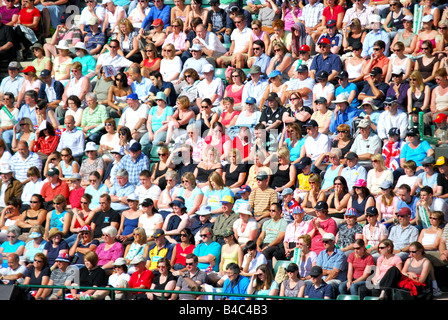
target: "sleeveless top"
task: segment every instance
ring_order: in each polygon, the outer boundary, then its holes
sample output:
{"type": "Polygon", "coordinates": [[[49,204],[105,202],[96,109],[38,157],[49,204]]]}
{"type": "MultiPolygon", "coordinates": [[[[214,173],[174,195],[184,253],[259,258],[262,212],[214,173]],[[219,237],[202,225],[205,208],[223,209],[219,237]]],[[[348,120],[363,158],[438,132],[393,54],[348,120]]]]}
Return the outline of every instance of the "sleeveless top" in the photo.
{"type": "Polygon", "coordinates": [[[399,12],[397,17],[394,17],[394,13],[392,12],[391,16],[391,20],[390,22],[391,26],[397,30],[402,29],[404,29],[403,23],[403,19],[405,15],[403,11],[403,8],[401,8],[399,12]]]}
{"type": "Polygon", "coordinates": [[[389,59],[392,59],[392,66],[396,68],[399,68],[403,73],[404,74],[406,73],[407,65],[407,63],[410,58],[408,57],[405,58],[404,62],[400,65],[398,65],[394,63],[395,59],[397,59],[396,55],[395,57],[389,59]]]}
{"type": "Polygon", "coordinates": [[[244,84],[238,91],[234,92],[232,90],[232,86],[234,85],[228,85],[225,89],[226,93],[227,91],[227,96],[230,97],[234,98],[234,103],[237,104],[242,102],[242,95],[244,87],[244,84]]]}
{"type": "Polygon", "coordinates": [[[440,95],[438,91],[438,88],[435,88],[435,95],[436,109],[439,110],[448,107],[448,92],[443,95],[440,95]]]}
{"type": "Polygon", "coordinates": [[[64,218],[66,211],[62,212],[61,214],[57,214],[56,211],[57,210],[52,210],[51,215],[49,230],[52,228],[56,227],[57,228],[61,231],[63,231],[64,219],[64,218]]]}
{"type": "Polygon", "coordinates": [[[361,71],[363,64],[361,63],[357,65],[352,65],[349,60],[346,66],[346,70],[349,76],[349,79],[355,79],[361,76],[361,71]]]}
{"type": "MultiPolygon", "coordinates": [[[[430,39],[430,40],[432,44],[433,48],[436,48],[436,43],[435,39],[430,39]]],[[[421,46],[424,41],[427,41],[425,40],[420,40],[418,45],[420,49],[419,52],[422,52],[421,46]]]]}
{"type": "Polygon", "coordinates": [[[343,165],[340,165],[335,168],[333,168],[333,164],[330,164],[325,172],[324,179],[322,184],[321,189],[325,189],[333,185],[334,179],[335,178],[338,176],[339,171],[342,166],[343,165]]]}
{"type": "MultiPolygon", "coordinates": [[[[168,170],[168,168],[167,166],[164,170],[160,170],[159,167],[159,163],[157,163],[155,167],[155,176],[156,178],[161,176],[165,174],[168,170]]],[[[163,178],[159,179],[159,186],[161,190],[164,190],[166,186],[166,180],[164,176],[163,178]]]]}
{"type": "Polygon", "coordinates": [[[124,229],[123,230],[122,235],[127,235],[131,234],[136,227],[138,227],[138,223],[139,219],[138,218],[134,219],[130,219],[125,217],[124,225],[124,229]]]}
{"type": "Polygon", "coordinates": [[[222,257],[221,257],[223,261],[223,270],[226,270],[226,266],[230,263],[233,263],[231,262],[238,264],[238,254],[237,250],[234,250],[230,253],[229,253],[224,250],[223,249],[222,257]]]}
{"type": "Polygon", "coordinates": [[[75,79],[77,78],[73,78],[69,80],[69,84],[70,84],[69,88],[67,90],[67,96],[74,95],[80,96],[82,85],[84,78],[84,76],[83,76],[78,80],[75,79]]]}
{"type": "Polygon", "coordinates": [[[207,169],[209,170],[199,167],[197,167],[198,173],[196,178],[198,182],[207,182],[210,174],[216,170],[214,169],[207,169]]]}
{"type": "MultiPolygon", "coordinates": [[[[344,213],[336,213],[332,214],[328,214],[329,217],[333,218],[344,219],[344,213]]],[[[335,208],[335,204],[334,202],[335,196],[333,196],[331,201],[330,204],[329,208],[335,208]]],[[[344,194],[340,197],[339,201],[343,200],[344,194]]]]}
{"type": "Polygon", "coordinates": [[[423,57],[419,57],[421,58],[418,58],[416,62],[417,62],[419,69],[418,69],[420,72],[424,80],[425,79],[431,76],[433,72],[434,64],[438,61],[437,57],[434,57],[434,58],[429,64],[425,66],[423,63],[423,57]]]}
{"type": "Polygon", "coordinates": [[[284,186],[286,184],[290,181],[290,168],[291,164],[288,164],[288,166],[285,170],[281,170],[278,166],[277,171],[274,175],[273,174],[270,184],[271,188],[275,189],[275,188],[284,186]]]}
{"type": "Polygon", "coordinates": [[[425,95],[424,91],[418,96],[420,97],[416,97],[415,92],[412,92],[411,95],[412,101],[412,105],[421,109],[423,105],[425,97],[425,95]]]}
{"type": "Polygon", "coordinates": [[[252,35],[252,42],[256,41],[257,40],[262,40],[263,42],[263,38],[266,33],[265,31],[261,31],[260,36],[256,36],[253,32],[252,35]]]}
{"type": "Polygon", "coordinates": [[[406,38],[403,37],[404,29],[403,31],[399,31],[396,36],[397,36],[397,41],[399,41],[403,43],[405,47],[409,47],[410,46],[413,39],[416,35],[415,33],[412,33],[406,38]]]}
{"type": "MultiPolygon", "coordinates": [[[[36,220],[38,219],[38,215],[37,215],[34,217],[32,217],[28,216],[28,210],[26,210],[26,216],[25,220],[36,220]]],[[[21,232],[23,233],[27,233],[29,232],[31,228],[21,228],[21,232]]]]}
{"type": "Polygon", "coordinates": [[[437,236],[437,233],[432,234],[430,233],[425,232],[422,241],[422,245],[430,245],[434,244],[435,241],[437,236]]]}
{"type": "Polygon", "coordinates": [[[286,297],[297,297],[300,289],[304,284],[304,282],[303,280],[299,280],[296,285],[292,288],[290,288],[289,282],[290,284],[290,280],[289,278],[285,280],[284,280],[283,284],[285,289],[285,292],[284,293],[286,297]]]}
{"type": "Polygon", "coordinates": [[[413,267],[412,264],[413,260],[414,262],[414,258],[411,258],[411,261],[408,268],[408,272],[412,272],[418,275],[420,275],[422,273],[424,262],[426,259],[425,257],[422,262],[419,267],[413,267]]]}
{"type": "Polygon", "coordinates": [[[373,198],[373,196],[369,195],[361,202],[359,203],[352,195],[352,208],[354,208],[356,210],[358,217],[364,214],[365,210],[366,204],[369,198],[373,198]]]}
{"type": "Polygon", "coordinates": [[[234,111],[231,115],[230,119],[225,119],[226,115],[227,117],[228,112],[224,111],[221,115],[222,117],[221,124],[225,126],[229,125],[234,118],[237,117],[241,113],[238,111],[234,111]]]}
{"type": "Polygon", "coordinates": [[[67,167],[66,168],[66,164],[64,160],[61,160],[61,170],[64,178],[70,178],[73,173],[73,163],[76,161],[74,161],[67,167]]]}

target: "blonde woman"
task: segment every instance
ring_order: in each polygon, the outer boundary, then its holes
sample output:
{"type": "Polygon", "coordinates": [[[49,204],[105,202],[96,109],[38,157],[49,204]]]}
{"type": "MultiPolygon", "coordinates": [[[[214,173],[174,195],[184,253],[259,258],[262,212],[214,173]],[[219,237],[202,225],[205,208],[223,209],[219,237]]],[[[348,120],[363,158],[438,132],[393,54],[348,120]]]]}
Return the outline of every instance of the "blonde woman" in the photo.
{"type": "Polygon", "coordinates": [[[204,154],[203,161],[199,162],[194,171],[194,175],[195,175],[199,188],[203,188],[208,186],[208,182],[210,174],[214,172],[221,174],[223,173],[222,165],[219,158],[219,153],[217,147],[209,147],[204,154]]]}
{"type": "Polygon", "coordinates": [[[264,161],[264,165],[269,166],[273,174],[269,184],[276,192],[280,193],[286,188],[294,188],[296,181],[297,172],[296,168],[292,162],[291,164],[291,158],[289,149],[285,145],[276,152],[271,153],[264,161]],[[275,156],[278,161],[272,161],[275,156]]]}
{"type": "Polygon", "coordinates": [[[234,147],[229,154],[227,160],[227,164],[224,165],[223,170],[223,178],[225,185],[229,187],[234,193],[238,192],[245,181],[247,174],[245,168],[246,166],[242,163],[242,159],[240,151],[234,147]]]}
{"type": "Polygon", "coordinates": [[[175,18],[171,25],[171,26],[173,30],[172,32],[168,34],[163,45],[164,46],[169,43],[173,44],[176,51],[175,50],[175,55],[180,56],[186,49],[187,51],[186,41],[187,37],[186,33],[183,32],[184,27],[184,23],[183,22],[180,18],[175,18]]]}
{"type": "Polygon", "coordinates": [[[319,174],[312,173],[309,179],[309,183],[311,188],[309,192],[305,195],[301,204],[305,212],[306,213],[315,216],[315,209],[316,204],[320,201],[326,201],[326,196],[325,192],[321,188],[322,184],[322,180],[319,174]]]}
{"type": "Polygon", "coordinates": [[[396,70],[401,70],[403,74],[402,80],[407,80],[409,77],[413,69],[413,63],[412,59],[405,54],[405,46],[402,41],[398,41],[390,48],[395,54],[394,56],[389,58],[389,62],[388,71],[386,77],[385,82],[388,83],[392,81],[392,72],[396,70]]]}
{"type": "Polygon", "coordinates": [[[120,46],[118,53],[123,56],[127,59],[133,62],[140,63],[143,59],[143,58],[139,49],[139,43],[138,32],[134,27],[129,19],[123,19],[119,21],[118,27],[119,31],[117,38],[119,40],[120,46]]]}
{"type": "Polygon", "coordinates": [[[182,175],[181,180],[181,186],[175,193],[174,198],[180,196],[185,199],[185,207],[186,205],[188,215],[191,216],[195,215],[199,208],[202,202],[204,197],[203,193],[196,183],[196,178],[192,172],[187,172],[182,175]]]}
{"type": "Polygon", "coordinates": [[[195,115],[194,111],[190,107],[190,99],[186,96],[179,96],[176,101],[176,106],[177,108],[172,115],[168,116],[167,120],[168,126],[165,143],[167,145],[173,140],[180,136],[184,135],[187,131],[186,129],[191,119],[194,119],[195,115]]]}
{"type": "Polygon", "coordinates": [[[182,61],[180,57],[176,55],[176,50],[174,44],[168,43],[163,46],[162,53],[162,60],[160,64],[160,72],[162,75],[163,81],[168,82],[172,82],[178,79],[180,74],[182,70],[182,61]]]}
{"type": "Polygon", "coordinates": [[[183,31],[186,32],[187,26],[186,21],[188,16],[191,9],[190,5],[186,4],[185,5],[185,0],[174,0],[174,5],[171,9],[170,13],[170,17],[171,25],[172,25],[175,19],[180,19],[183,23],[183,31]]]}
{"type": "Polygon", "coordinates": [[[211,213],[214,215],[219,214],[223,212],[221,201],[226,200],[227,196],[230,196],[233,202],[234,195],[232,191],[225,185],[221,174],[217,172],[212,172],[208,179],[208,186],[203,189],[204,193],[204,197],[201,205],[207,205],[211,207],[211,213]]]}
{"type": "Polygon", "coordinates": [[[393,175],[392,171],[386,168],[384,159],[381,154],[374,154],[371,158],[373,168],[368,172],[367,179],[367,186],[370,191],[372,195],[377,196],[381,194],[381,186],[384,180],[389,181],[393,183],[393,175]]]}
{"type": "Polygon", "coordinates": [[[146,78],[149,78],[152,71],[159,71],[160,69],[161,60],[162,60],[158,55],[157,49],[155,45],[152,43],[148,43],[145,47],[143,54],[142,54],[144,58],[140,64],[142,76],[146,78]]]}
{"type": "Polygon", "coordinates": [[[407,111],[409,115],[413,108],[419,108],[423,111],[429,111],[429,108],[431,96],[431,90],[430,86],[424,83],[423,78],[420,71],[416,70],[410,74],[409,79],[410,88],[407,91],[407,100],[408,102],[407,107],[407,111]]]}

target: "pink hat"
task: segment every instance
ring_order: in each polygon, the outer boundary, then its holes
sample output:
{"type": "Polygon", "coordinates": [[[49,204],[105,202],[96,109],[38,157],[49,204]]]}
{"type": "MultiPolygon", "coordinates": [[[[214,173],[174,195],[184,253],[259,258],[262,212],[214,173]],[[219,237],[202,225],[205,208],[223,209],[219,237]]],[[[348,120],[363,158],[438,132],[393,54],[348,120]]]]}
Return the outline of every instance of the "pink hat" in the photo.
{"type": "Polygon", "coordinates": [[[367,182],[363,179],[360,179],[356,180],[356,181],[354,185],[354,187],[367,187],[367,182]]]}

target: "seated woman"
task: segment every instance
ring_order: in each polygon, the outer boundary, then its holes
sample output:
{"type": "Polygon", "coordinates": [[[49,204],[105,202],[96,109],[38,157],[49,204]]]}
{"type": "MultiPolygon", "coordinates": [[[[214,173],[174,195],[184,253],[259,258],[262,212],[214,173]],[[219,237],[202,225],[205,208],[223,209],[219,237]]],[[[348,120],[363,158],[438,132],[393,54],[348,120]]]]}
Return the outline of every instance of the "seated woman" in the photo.
{"type": "Polygon", "coordinates": [[[212,218],[212,222],[214,222],[213,218],[215,218],[219,214],[223,212],[221,201],[223,201],[226,196],[231,196],[233,202],[234,194],[230,188],[226,187],[224,183],[221,174],[215,171],[209,175],[208,180],[208,186],[204,188],[204,197],[202,201],[201,205],[207,205],[211,207],[212,218]]]}
{"type": "Polygon", "coordinates": [[[205,159],[206,151],[211,147],[215,147],[217,150],[218,161],[223,161],[227,158],[230,151],[232,147],[232,143],[230,137],[226,134],[226,130],[224,126],[221,122],[217,121],[213,123],[211,133],[204,138],[203,159],[205,159]]]}
{"type": "Polygon", "coordinates": [[[160,63],[162,59],[158,56],[158,54],[157,49],[153,43],[148,43],[145,47],[142,63],[141,61],[140,65],[142,74],[145,78],[149,78],[149,76],[152,71],[160,71],[160,63]]]}
{"type": "Polygon", "coordinates": [[[163,145],[158,149],[158,151],[159,161],[155,163],[153,167],[152,168],[151,179],[152,183],[160,187],[161,191],[162,190],[166,187],[166,173],[170,170],[169,166],[168,161],[170,154],[169,148],[167,146],[163,145]]]}
{"type": "Polygon", "coordinates": [[[23,117],[18,123],[18,124],[13,127],[13,133],[11,145],[11,152],[18,152],[18,144],[21,140],[27,142],[29,149],[32,149],[36,139],[36,136],[34,131],[34,127],[32,121],[27,117],[23,117]]]}
{"type": "Polygon", "coordinates": [[[279,144],[288,147],[289,153],[289,159],[292,164],[296,165],[300,161],[301,157],[300,158],[301,149],[305,142],[305,140],[302,136],[302,131],[299,125],[295,122],[289,123],[286,127],[286,133],[282,137],[282,143],[279,144]],[[287,133],[287,139],[285,137],[287,133]]]}
{"type": "MultiPolygon", "coordinates": [[[[434,211],[429,213],[429,220],[430,226],[421,230],[418,238],[418,242],[422,244],[429,259],[434,263],[434,258],[437,258],[439,254],[439,247],[443,231],[441,227],[444,222],[444,214],[440,211],[434,211]]],[[[440,262],[436,262],[435,265],[440,265],[440,262]]]]}
{"type": "Polygon", "coordinates": [[[367,222],[363,227],[363,239],[365,243],[367,252],[371,254],[378,253],[378,246],[381,241],[387,238],[388,232],[385,225],[381,223],[378,219],[379,214],[376,207],[367,207],[366,210],[366,218],[367,222]]]}
{"type": "Polygon", "coordinates": [[[196,178],[192,172],[187,172],[182,175],[181,180],[181,186],[175,193],[174,198],[179,196],[185,199],[185,205],[187,209],[188,216],[194,216],[199,208],[203,200],[204,195],[200,188],[196,184],[196,178]]]}
{"type": "Polygon", "coordinates": [[[52,69],[52,62],[49,57],[45,56],[45,52],[43,47],[42,44],[38,43],[33,44],[30,49],[32,50],[34,55],[36,58],[32,61],[32,65],[34,66],[36,70],[36,74],[40,75],[43,70],[45,69],[51,71],[52,69]]]}
{"type": "Polygon", "coordinates": [[[82,161],[79,172],[82,177],[82,185],[85,189],[90,183],[89,178],[90,173],[97,172],[100,176],[101,179],[104,175],[105,167],[104,160],[98,153],[94,142],[90,142],[86,144],[85,152],[88,156],[82,161]]]}
{"type": "Polygon", "coordinates": [[[170,263],[172,267],[171,271],[177,275],[177,270],[184,271],[186,270],[186,255],[193,252],[195,247],[195,243],[194,236],[190,228],[184,228],[181,232],[181,241],[174,246],[172,253],[172,257],[170,263]]]}
{"type": "Polygon", "coordinates": [[[237,120],[240,113],[240,111],[235,110],[234,107],[234,98],[232,97],[224,97],[222,100],[222,107],[223,111],[220,116],[218,120],[226,129],[228,129],[233,126],[234,126],[237,120]]]}
{"type": "Polygon", "coordinates": [[[121,72],[114,76],[114,83],[108,90],[107,109],[113,118],[120,117],[122,114],[123,110],[127,105],[126,100],[128,95],[132,93],[132,90],[128,83],[128,79],[125,73],[121,72]]]}
{"type": "Polygon", "coordinates": [[[25,241],[19,240],[19,236],[21,235],[19,226],[12,225],[6,230],[7,240],[2,243],[0,247],[0,254],[2,254],[2,259],[3,261],[1,266],[4,268],[8,267],[7,257],[9,253],[15,253],[20,256],[22,256],[25,248],[25,241]]]}
{"type": "MultiPolygon", "coordinates": [[[[48,266],[47,261],[47,257],[42,253],[38,253],[33,256],[33,265],[28,269],[24,275],[24,282],[21,284],[28,285],[36,285],[43,286],[48,285],[49,280],[51,272],[48,266]]],[[[36,300],[43,300],[45,288],[29,288],[29,294],[36,300]]]]}
{"type": "Polygon", "coordinates": [[[148,243],[147,245],[148,240],[146,232],[143,227],[137,227],[133,229],[132,238],[133,241],[127,244],[123,256],[126,261],[127,266],[129,266],[131,261],[138,255],[142,255],[147,249],[148,243]]]}
{"type": "Polygon", "coordinates": [[[342,154],[341,155],[341,163],[345,164],[345,155],[349,152],[354,141],[354,138],[350,135],[351,129],[350,131],[350,126],[346,124],[340,124],[337,128],[337,133],[338,133],[337,137],[334,138],[332,143],[332,147],[340,149],[342,154]]]}
{"type": "Polygon", "coordinates": [[[102,237],[104,241],[99,245],[95,251],[99,259],[98,264],[110,275],[112,272],[113,264],[118,257],[123,257],[124,251],[123,245],[120,242],[116,241],[117,229],[112,226],[107,226],[109,227],[105,227],[101,230],[103,235],[102,237]]]}
{"type": "Polygon", "coordinates": [[[413,108],[420,108],[424,112],[428,112],[430,111],[429,107],[431,95],[431,89],[429,85],[424,83],[423,78],[420,71],[414,70],[410,75],[409,80],[410,86],[407,92],[407,100],[408,98],[407,111],[409,115],[413,108]]]}
{"type": "Polygon", "coordinates": [[[43,253],[47,256],[48,260],[48,264],[50,268],[54,266],[55,261],[60,254],[69,252],[69,247],[66,241],[62,238],[63,234],[58,228],[54,227],[50,229],[46,238],[48,240],[44,248],[43,253]]]}
{"type": "Polygon", "coordinates": [[[354,251],[354,244],[356,240],[362,240],[362,226],[356,221],[357,213],[355,209],[348,207],[344,216],[344,222],[338,226],[338,230],[335,241],[338,248],[347,256],[354,251]]]}
{"type": "Polygon", "coordinates": [[[53,201],[54,209],[48,212],[47,214],[45,226],[45,233],[46,237],[49,237],[49,234],[52,228],[58,229],[61,233],[63,237],[67,237],[69,235],[72,215],[66,210],[67,200],[63,195],[59,194],[54,197],[53,201]]]}
{"type": "Polygon", "coordinates": [[[179,79],[179,76],[182,70],[182,61],[180,57],[175,54],[175,48],[172,43],[168,43],[163,46],[162,55],[162,59],[160,65],[160,72],[162,76],[163,81],[168,82],[173,82],[179,79]]]}
{"type": "Polygon", "coordinates": [[[333,183],[335,178],[341,175],[342,170],[344,167],[341,162],[342,154],[341,150],[338,148],[331,148],[330,153],[322,153],[315,161],[315,166],[320,168],[322,166],[326,166],[321,186],[322,191],[326,194],[328,194],[332,191],[334,187],[333,183]],[[321,163],[328,156],[329,163],[321,163]]]}
{"type": "Polygon", "coordinates": [[[229,155],[228,163],[224,165],[223,170],[223,180],[226,186],[230,188],[235,194],[240,190],[240,188],[246,180],[247,171],[246,169],[246,165],[241,162],[242,158],[239,149],[233,148],[229,155]]]}
{"type": "Polygon", "coordinates": [[[343,176],[337,176],[334,180],[333,184],[334,186],[334,191],[329,195],[327,199],[328,211],[329,216],[339,222],[343,221],[343,215],[348,207],[348,203],[351,197],[346,180],[343,176]]]}
{"type": "Polygon", "coordinates": [[[375,200],[368,187],[366,181],[362,179],[357,179],[353,187],[353,194],[350,198],[347,204],[347,208],[351,208],[355,209],[357,217],[357,222],[365,222],[366,218],[365,213],[366,208],[371,207],[375,205],[375,200]]]}
{"type": "Polygon", "coordinates": [[[234,105],[233,106],[236,110],[241,111],[242,109],[242,95],[245,83],[247,78],[245,73],[242,69],[236,68],[231,71],[231,80],[227,86],[225,87],[224,94],[223,98],[232,97],[234,101],[234,105]]]}
{"type": "Polygon", "coordinates": [[[417,43],[418,38],[416,33],[414,33],[413,26],[413,16],[405,16],[402,21],[403,27],[402,29],[398,30],[393,39],[391,45],[392,46],[399,41],[403,43],[405,47],[404,54],[408,55],[412,54],[415,50],[417,43]]]}
{"type": "Polygon", "coordinates": [[[435,82],[435,73],[437,69],[439,69],[440,60],[438,58],[434,53],[434,47],[433,43],[429,40],[424,40],[426,41],[422,41],[421,48],[424,49],[421,56],[415,60],[414,71],[417,70],[421,73],[424,83],[429,85],[430,87],[434,87],[436,83],[435,82]]]}
{"type": "Polygon", "coordinates": [[[139,206],[139,198],[135,193],[131,193],[126,197],[129,208],[121,213],[121,217],[120,226],[118,230],[117,238],[123,245],[125,247],[132,242],[135,235],[135,228],[138,226],[139,218],[143,213],[139,206]]]}
{"type": "Polygon", "coordinates": [[[44,120],[39,127],[38,131],[36,131],[37,137],[37,141],[34,143],[32,151],[38,154],[41,159],[43,160],[47,159],[50,154],[54,151],[56,151],[59,141],[59,137],[56,133],[54,128],[52,124],[44,120]]]}
{"type": "MultiPolygon", "coordinates": [[[[31,232],[31,230],[34,226],[42,226],[45,224],[46,216],[47,211],[43,207],[43,197],[39,193],[35,193],[30,197],[29,204],[28,202],[29,207],[23,211],[19,219],[15,224],[21,228],[22,235],[23,234],[29,235],[27,234],[31,232]]],[[[33,182],[29,182],[25,185],[27,186],[33,182]]],[[[38,169],[36,167],[32,167],[31,170],[34,171],[32,168],[38,169]]],[[[44,232],[43,230],[42,235],[43,237],[44,232]]]]}
{"type": "Polygon", "coordinates": [[[393,176],[392,171],[386,168],[384,159],[381,154],[374,154],[371,158],[373,168],[368,172],[367,177],[367,187],[370,191],[373,196],[378,196],[381,192],[381,186],[384,181],[388,181],[393,182],[393,176]]]}
{"type": "Polygon", "coordinates": [[[259,150],[255,152],[254,159],[254,164],[250,166],[249,171],[247,175],[246,184],[247,185],[253,189],[257,187],[258,187],[256,178],[259,172],[264,171],[271,177],[272,175],[272,171],[269,166],[264,165],[266,158],[265,154],[263,151],[259,150]]]}
{"type": "Polygon", "coordinates": [[[166,136],[165,144],[167,145],[178,138],[186,133],[186,128],[192,118],[193,120],[195,116],[195,112],[191,109],[189,97],[185,96],[179,96],[176,101],[176,106],[177,108],[171,116],[168,116],[168,128],[166,136]]]}
{"type": "MultiPolygon", "coordinates": [[[[279,284],[275,281],[273,273],[271,267],[268,267],[267,264],[263,264],[257,267],[255,272],[250,279],[250,283],[247,289],[247,294],[263,295],[267,295],[276,296],[279,290],[279,284]]],[[[261,299],[260,297],[256,299],[261,299]]]]}
{"type": "Polygon", "coordinates": [[[204,159],[200,162],[199,162],[194,171],[194,175],[196,179],[198,187],[202,189],[208,185],[208,181],[209,177],[213,172],[217,172],[222,175],[222,165],[219,159],[219,154],[218,150],[214,147],[209,147],[205,153],[205,156],[201,159],[204,159]]]}
{"type": "MultiPolygon", "coordinates": [[[[2,210],[0,218],[0,228],[3,232],[8,230],[10,226],[17,225],[21,219],[20,208],[22,204],[21,199],[13,195],[5,202],[6,207],[2,210]]],[[[13,182],[10,181],[11,187],[11,192],[19,192],[20,185],[11,186],[13,182]]]]}
{"type": "MultiPolygon", "coordinates": [[[[157,266],[157,271],[155,275],[150,288],[153,290],[174,290],[176,285],[177,277],[171,273],[171,267],[170,260],[165,257],[158,259],[157,266]]],[[[147,298],[150,300],[154,300],[169,299],[172,294],[168,292],[166,293],[160,292],[147,292],[147,298]]]]}
{"type": "Polygon", "coordinates": [[[119,31],[117,37],[119,41],[120,45],[120,50],[119,48],[118,53],[127,59],[131,61],[136,63],[140,63],[143,59],[141,53],[139,49],[139,41],[138,32],[129,20],[125,18],[119,21],[118,26],[119,31]]]}
{"type": "Polygon", "coordinates": [[[80,229],[76,236],[76,240],[74,242],[70,247],[69,254],[72,258],[72,264],[79,266],[83,265],[84,257],[88,252],[95,252],[96,248],[98,247],[99,243],[98,239],[93,239],[93,234],[92,230],[90,226],[86,224],[82,227],[80,229]]]}
{"type": "Polygon", "coordinates": [[[325,192],[321,189],[322,181],[320,175],[312,173],[309,179],[309,183],[311,188],[309,191],[304,197],[301,204],[306,214],[313,216],[316,216],[315,207],[319,201],[326,201],[326,196],[325,192]]]}
{"type": "Polygon", "coordinates": [[[285,188],[294,188],[296,181],[297,171],[295,166],[291,163],[290,158],[290,153],[287,147],[280,147],[278,152],[274,152],[269,155],[265,160],[263,164],[270,167],[272,172],[275,173],[271,178],[269,182],[269,186],[275,190],[279,195],[285,188]],[[275,156],[276,162],[274,159],[275,156]]]}

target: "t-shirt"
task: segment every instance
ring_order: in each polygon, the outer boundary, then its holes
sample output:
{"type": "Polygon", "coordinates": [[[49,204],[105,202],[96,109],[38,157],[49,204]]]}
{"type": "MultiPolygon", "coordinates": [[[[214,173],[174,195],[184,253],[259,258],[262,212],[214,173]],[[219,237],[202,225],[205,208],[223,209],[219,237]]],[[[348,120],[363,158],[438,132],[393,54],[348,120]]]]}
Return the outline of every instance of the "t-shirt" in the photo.
{"type": "Polygon", "coordinates": [[[360,257],[356,257],[354,252],[349,255],[347,262],[352,263],[353,267],[353,279],[357,279],[361,277],[364,273],[365,268],[368,266],[374,266],[375,264],[373,257],[369,254],[364,255],[366,256],[360,257]]]}
{"type": "MultiPolygon", "coordinates": [[[[212,241],[214,242],[212,242],[208,244],[204,243],[200,243],[200,244],[196,246],[193,252],[196,256],[200,257],[205,256],[211,254],[216,258],[215,261],[215,265],[212,269],[217,272],[219,271],[219,265],[221,253],[221,245],[217,242],[212,241]]],[[[207,269],[210,265],[209,263],[205,263],[199,262],[198,265],[199,270],[203,270],[207,269]]]]}
{"type": "Polygon", "coordinates": [[[287,221],[282,218],[277,221],[275,221],[272,219],[267,220],[262,226],[262,231],[266,232],[265,233],[265,237],[263,241],[263,243],[269,244],[275,240],[280,232],[285,232],[286,230],[287,225],[287,221]]]}
{"type": "Polygon", "coordinates": [[[92,220],[92,223],[95,223],[94,238],[101,238],[102,234],[102,229],[107,226],[110,226],[112,222],[115,222],[120,223],[121,218],[119,214],[114,210],[112,209],[107,210],[109,211],[103,212],[105,211],[100,211],[95,214],[92,220]]]}

